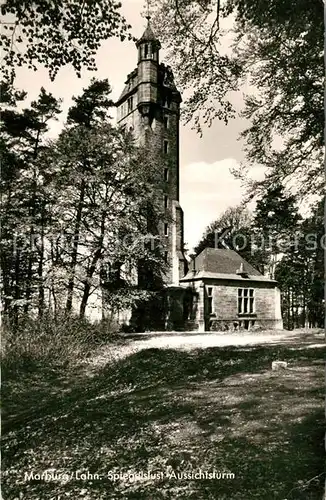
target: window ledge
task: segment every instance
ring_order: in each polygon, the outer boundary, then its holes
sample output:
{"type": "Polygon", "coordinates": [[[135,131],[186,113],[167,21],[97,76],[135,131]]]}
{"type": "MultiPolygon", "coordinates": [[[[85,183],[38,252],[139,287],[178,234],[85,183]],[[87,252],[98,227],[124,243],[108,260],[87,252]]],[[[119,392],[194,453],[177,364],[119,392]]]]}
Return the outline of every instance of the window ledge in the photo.
{"type": "Polygon", "coordinates": [[[238,313],[238,317],[241,318],[246,317],[250,318],[254,318],[257,317],[257,313],[238,313]]]}

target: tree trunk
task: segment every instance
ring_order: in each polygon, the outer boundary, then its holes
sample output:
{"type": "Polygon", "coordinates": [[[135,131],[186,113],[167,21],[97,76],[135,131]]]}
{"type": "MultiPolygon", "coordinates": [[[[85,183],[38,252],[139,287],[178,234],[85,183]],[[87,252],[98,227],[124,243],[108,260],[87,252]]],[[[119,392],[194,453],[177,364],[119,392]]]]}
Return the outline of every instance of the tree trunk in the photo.
{"type": "MultiPolygon", "coordinates": [[[[20,257],[19,253],[18,248],[16,248],[15,259],[15,263],[14,284],[14,300],[18,301],[21,297],[20,280],[20,257]]],[[[15,304],[12,309],[12,321],[15,326],[18,324],[19,318],[19,308],[17,304],[15,304]]]]}
{"type": "Polygon", "coordinates": [[[291,329],[294,329],[294,320],[295,316],[294,311],[294,295],[293,288],[291,288],[291,329]]]}
{"type": "Polygon", "coordinates": [[[73,241],[73,249],[69,268],[70,274],[67,289],[66,314],[70,314],[72,309],[72,305],[74,288],[75,274],[77,262],[78,250],[80,231],[81,222],[82,218],[83,207],[85,192],[86,185],[84,180],[82,180],[81,185],[79,198],[76,217],[76,221],[74,230],[73,241]]]}
{"type": "Polygon", "coordinates": [[[26,278],[25,298],[26,302],[26,303],[24,307],[24,314],[27,315],[28,313],[30,304],[29,303],[32,293],[32,285],[33,263],[32,256],[33,250],[34,232],[33,227],[31,227],[29,236],[30,240],[29,245],[28,266],[26,278]]]}
{"type": "Polygon", "coordinates": [[[287,291],[287,325],[288,329],[290,329],[291,323],[291,314],[290,307],[291,299],[290,292],[290,288],[288,288],[287,291]]]}
{"type": "Polygon", "coordinates": [[[39,318],[43,317],[44,309],[44,291],[43,274],[44,252],[44,211],[45,213],[44,200],[42,204],[41,228],[41,243],[39,260],[38,271],[39,288],[38,307],[38,312],[39,318]]]}
{"type": "Polygon", "coordinates": [[[97,248],[95,252],[90,266],[87,272],[87,275],[84,287],[83,295],[80,307],[80,318],[83,318],[85,315],[86,308],[90,293],[91,286],[90,282],[96,270],[97,264],[102,255],[104,236],[106,212],[103,212],[102,214],[100,235],[97,248]]]}
{"type": "MultiPolygon", "coordinates": [[[[31,201],[32,207],[30,215],[31,219],[30,238],[30,248],[28,268],[26,283],[26,303],[24,312],[27,316],[29,308],[29,301],[31,297],[32,293],[33,266],[33,250],[34,228],[34,221],[36,212],[35,208],[37,195],[37,175],[35,165],[33,171],[32,196],[31,201]]],[[[33,155],[34,162],[37,159],[40,140],[41,129],[39,127],[35,141],[33,155]]]]}

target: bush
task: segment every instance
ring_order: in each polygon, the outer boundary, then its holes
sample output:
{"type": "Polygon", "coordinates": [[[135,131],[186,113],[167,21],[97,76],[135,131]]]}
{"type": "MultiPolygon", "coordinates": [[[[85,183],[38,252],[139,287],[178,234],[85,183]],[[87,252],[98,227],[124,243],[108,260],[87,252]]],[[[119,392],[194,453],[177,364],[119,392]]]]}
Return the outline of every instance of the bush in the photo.
{"type": "Polygon", "coordinates": [[[98,347],[114,339],[118,330],[118,326],[108,320],[92,324],[85,320],[73,317],[68,318],[64,316],[55,318],[46,315],[42,320],[28,319],[17,327],[9,325],[4,325],[2,336],[2,367],[4,375],[36,370],[40,368],[51,368],[55,366],[63,366],[74,365],[87,357],[98,347]]]}

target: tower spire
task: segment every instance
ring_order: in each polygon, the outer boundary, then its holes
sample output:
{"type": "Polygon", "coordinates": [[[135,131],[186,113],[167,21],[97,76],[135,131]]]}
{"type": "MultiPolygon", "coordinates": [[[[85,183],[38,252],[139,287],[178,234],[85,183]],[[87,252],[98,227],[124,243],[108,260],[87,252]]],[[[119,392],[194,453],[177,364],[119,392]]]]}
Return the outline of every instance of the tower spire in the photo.
{"type": "Polygon", "coordinates": [[[148,24],[149,24],[151,18],[150,7],[150,0],[146,0],[146,15],[144,16],[147,20],[148,24]]]}
{"type": "Polygon", "coordinates": [[[136,46],[139,47],[142,43],[151,42],[153,46],[153,52],[154,50],[159,50],[161,45],[159,41],[155,35],[152,29],[150,21],[152,17],[151,15],[150,8],[150,1],[152,0],[146,0],[146,6],[145,13],[141,14],[147,19],[147,25],[143,34],[138,40],[136,43],[136,46]]]}

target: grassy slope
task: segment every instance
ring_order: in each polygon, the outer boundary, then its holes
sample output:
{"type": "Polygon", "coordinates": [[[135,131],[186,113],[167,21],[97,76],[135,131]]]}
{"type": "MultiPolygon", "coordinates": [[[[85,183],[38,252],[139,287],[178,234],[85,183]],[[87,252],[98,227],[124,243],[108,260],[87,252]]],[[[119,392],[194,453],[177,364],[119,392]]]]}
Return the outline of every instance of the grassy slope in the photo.
{"type": "Polygon", "coordinates": [[[323,414],[323,349],[300,344],[247,347],[233,347],[197,349],[190,352],[154,349],[134,353],[112,365],[99,369],[91,378],[80,372],[45,375],[41,372],[29,379],[4,383],[5,415],[3,445],[3,500],[26,499],[137,499],[158,500],[162,498],[176,499],[259,500],[316,500],[322,498],[323,448],[324,419],[323,414]],[[105,477],[107,472],[174,471],[199,470],[233,471],[236,479],[212,480],[167,479],[130,482],[124,480],[112,482],[105,477]],[[73,479],[64,485],[59,482],[24,481],[24,473],[29,471],[40,472],[52,467],[59,471],[87,471],[103,474],[103,479],[94,481],[73,479]],[[271,372],[271,363],[275,358],[288,361],[290,369],[280,372],[271,372]]]}

